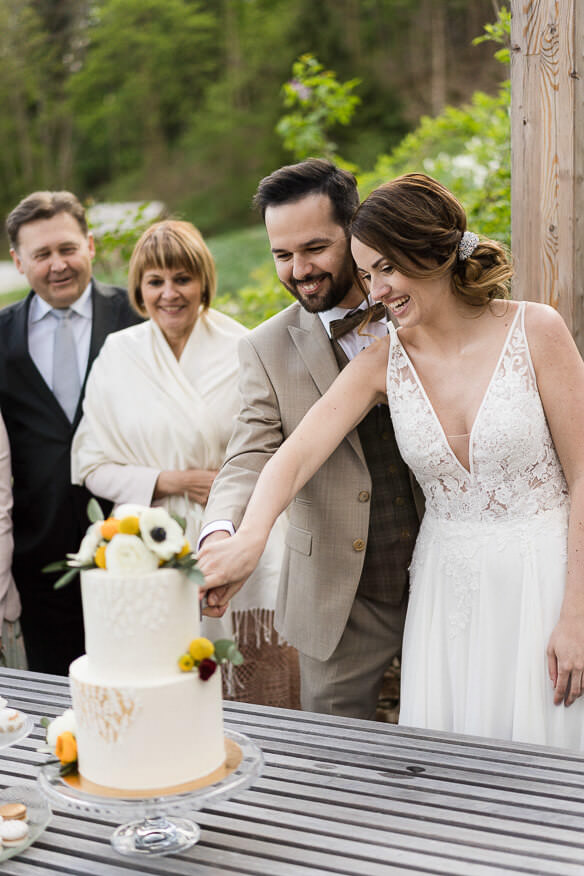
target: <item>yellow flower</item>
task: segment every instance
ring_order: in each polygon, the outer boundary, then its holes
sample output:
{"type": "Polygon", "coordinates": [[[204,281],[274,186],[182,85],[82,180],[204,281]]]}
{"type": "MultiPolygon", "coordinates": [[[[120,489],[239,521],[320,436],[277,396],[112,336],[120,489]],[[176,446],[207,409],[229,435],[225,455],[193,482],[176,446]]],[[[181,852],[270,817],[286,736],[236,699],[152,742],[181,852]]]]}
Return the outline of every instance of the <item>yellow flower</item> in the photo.
{"type": "Polygon", "coordinates": [[[76,739],[72,732],[68,731],[65,731],[57,737],[56,744],[56,748],[55,752],[57,757],[63,765],[71,763],[77,760],[77,746],[76,739]]]}
{"type": "Polygon", "coordinates": [[[120,521],[116,518],[110,517],[103,521],[101,525],[101,534],[103,538],[109,541],[119,532],[120,521]]]}
{"type": "Polygon", "coordinates": [[[119,523],[119,532],[125,534],[136,535],[140,532],[139,517],[132,514],[121,519],[119,523]]]}
{"type": "Polygon", "coordinates": [[[192,670],[194,666],[194,660],[190,654],[184,654],[178,659],[179,668],[184,672],[188,672],[192,670]]]}
{"type": "Polygon", "coordinates": [[[97,567],[102,569],[106,569],[106,545],[102,545],[97,548],[94,556],[94,560],[97,567]]]}
{"type": "Polygon", "coordinates": [[[189,541],[185,539],[185,541],[181,550],[176,557],[181,558],[185,556],[189,553],[191,549],[190,546],[189,541]]]}
{"type": "Polygon", "coordinates": [[[198,663],[204,659],[212,656],[215,650],[212,642],[206,638],[200,637],[191,642],[189,646],[189,653],[193,660],[198,663]]]}

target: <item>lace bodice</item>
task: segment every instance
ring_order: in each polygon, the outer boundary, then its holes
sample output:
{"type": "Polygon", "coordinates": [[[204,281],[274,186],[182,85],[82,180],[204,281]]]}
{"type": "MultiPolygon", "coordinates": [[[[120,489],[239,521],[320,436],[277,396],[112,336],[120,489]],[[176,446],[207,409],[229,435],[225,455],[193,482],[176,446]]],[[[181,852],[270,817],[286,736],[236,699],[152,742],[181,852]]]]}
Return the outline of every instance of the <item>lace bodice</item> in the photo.
{"type": "Polygon", "coordinates": [[[388,401],[400,452],[421,486],[426,497],[426,511],[444,520],[487,520],[523,518],[554,509],[568,502],[568,491],[563,472],[554,447],[539,394],[524,327],[525,305],[523,301],[519,306],[471,431],[469,449],[470,464],[468,472],[454,454],[413,366],[404,349],[394,326],[390,326],[391,339],[387,377],[388,401]]]}

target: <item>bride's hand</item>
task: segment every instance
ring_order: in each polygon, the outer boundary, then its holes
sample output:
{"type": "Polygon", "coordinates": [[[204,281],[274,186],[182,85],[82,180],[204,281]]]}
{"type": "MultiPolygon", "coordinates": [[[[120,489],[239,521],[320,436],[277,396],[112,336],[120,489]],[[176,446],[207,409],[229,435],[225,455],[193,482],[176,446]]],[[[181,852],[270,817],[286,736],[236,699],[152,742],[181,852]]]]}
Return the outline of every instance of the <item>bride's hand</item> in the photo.
{"type": "Polygon", "coordinates": [[[567,706],[571,705],[584,691],[584,619],[579,616],[564,618],[560,618],[551,635],[547,649],[548,669],[549,675],[555,690],[554,697],[554,704],[559,705],[563,703],[567,706]]]}
{"type": "Polygon", "coordinates": [[[206,538],[197,554],[197,564],[205,579],[200,591],[207,593],[207,607],[202,611],[206,616],[219,617],[223,615],[230,600],[242,587],[257,565],[263,550],[263,545],[255,544],[253,540],[236,533],[232,538],[223,533],[213,533],[206,538]]]}

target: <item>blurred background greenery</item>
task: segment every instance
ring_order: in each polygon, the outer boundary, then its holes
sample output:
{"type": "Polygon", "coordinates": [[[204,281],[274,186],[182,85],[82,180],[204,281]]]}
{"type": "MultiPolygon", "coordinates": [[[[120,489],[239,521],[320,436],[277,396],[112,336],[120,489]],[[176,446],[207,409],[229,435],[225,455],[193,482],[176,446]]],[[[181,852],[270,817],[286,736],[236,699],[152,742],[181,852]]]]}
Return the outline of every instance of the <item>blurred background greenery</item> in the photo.
{"type": "MultiPolygon", "coordinates": [[[[507,81],[509,14],[493,0],[320,0],[151,0],[0,0],[0,201],[4,215],[26,194],[36,189],[71,188],[86,202],[162,202],[166,213],[193,221],[204,232],[219,267],[219,306],[251,326],[287,305],[290,299],[276,281],[264,232],[249,206],[259,178],[281,165],[311,155],[326,155],[357,172],[362,195],[397,173],[424,169],[450,186],[466,205],[472,229],[509,241],[509,90],[507,81]]],[[[135,223],[101,234],[96,276],[124,283],[127,256],[146,220],[139,212],[135,223]]]]}

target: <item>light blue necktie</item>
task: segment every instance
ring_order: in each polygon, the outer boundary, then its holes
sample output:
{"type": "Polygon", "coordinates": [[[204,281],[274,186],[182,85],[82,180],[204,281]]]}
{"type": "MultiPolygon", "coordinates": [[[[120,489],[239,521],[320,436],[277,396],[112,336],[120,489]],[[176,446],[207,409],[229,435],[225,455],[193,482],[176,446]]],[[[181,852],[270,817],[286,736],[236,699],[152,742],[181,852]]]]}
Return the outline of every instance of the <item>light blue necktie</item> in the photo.
{"type": "Polygon", "coordinates": [[[55,331],[54,340],[53,367],[53,392],[70,421],[73,421],[77,407],[81,386],[80,382],[75,339],[72,326],[72,312],[70,308],[53,309],[52,314],[58,321],[55,331]]]}

